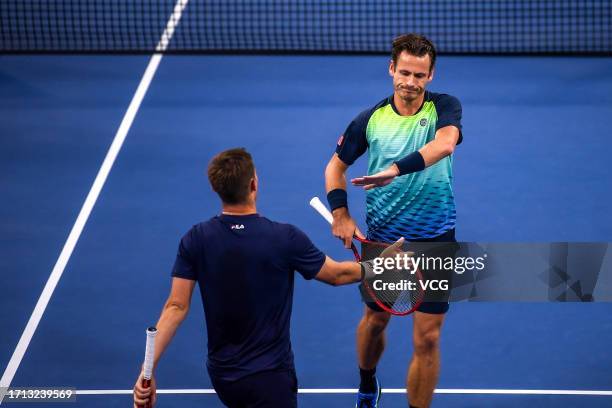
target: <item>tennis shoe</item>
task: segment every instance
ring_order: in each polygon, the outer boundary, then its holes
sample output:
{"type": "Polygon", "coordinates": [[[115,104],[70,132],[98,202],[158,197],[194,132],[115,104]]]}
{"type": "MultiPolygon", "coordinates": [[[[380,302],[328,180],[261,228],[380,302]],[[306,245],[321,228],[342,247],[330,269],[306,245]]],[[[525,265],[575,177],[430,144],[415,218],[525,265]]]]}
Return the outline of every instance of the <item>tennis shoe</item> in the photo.
{"type": "Polygon", "coordinates": [[[377,408],[379,407],[378,403],[380,399],[381,395],[381,387],[379,382],[376,377],[376,391],[372,393],[364,393],[359,391],[357,396],[357,400],[355,408],[377,408]]]}

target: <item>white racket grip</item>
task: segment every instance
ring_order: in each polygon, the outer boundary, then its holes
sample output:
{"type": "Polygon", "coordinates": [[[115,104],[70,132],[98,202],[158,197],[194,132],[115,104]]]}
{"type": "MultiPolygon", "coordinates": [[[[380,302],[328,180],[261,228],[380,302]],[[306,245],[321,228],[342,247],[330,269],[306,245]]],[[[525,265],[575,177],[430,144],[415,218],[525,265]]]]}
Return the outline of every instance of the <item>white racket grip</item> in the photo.
{"type": "Polygon", "coordinates": [[[333,221],[333,217],[331,213],[328,209],[321,201],[318,196],[314,196],[310,201],[310,205],[323,217],[324,217],[331,225],[333,221]]]}
{"type": "Polygon", "coordinates": [[[153,367],[154,363],[154,350],[155,338],[157,334],[157,329],[154,327],[149,327],[146,331],[146,341],[145,356],[143,368],[143,375],[145,380],[150,380],[152,376],[153,367]]]}

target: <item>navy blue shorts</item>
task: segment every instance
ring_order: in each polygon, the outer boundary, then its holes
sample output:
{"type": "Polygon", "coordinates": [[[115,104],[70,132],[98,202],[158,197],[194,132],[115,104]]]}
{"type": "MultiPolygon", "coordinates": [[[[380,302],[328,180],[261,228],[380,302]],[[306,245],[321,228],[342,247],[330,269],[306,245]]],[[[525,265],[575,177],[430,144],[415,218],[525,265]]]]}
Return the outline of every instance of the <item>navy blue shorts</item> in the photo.
{"type": "MultiPolygon", "coordinates": [[[[449,309],[449,303],[445,301],[443,302],[422,302],[416,310],[423,313],[432,314],[445,314],[449,309]]],[[[413,242],[457,242],[455,236],[455,230],[454,228],[436,237],[416,240],[410,240],[413,242]]],[[[378,306],[374,301],[365,301],[364,303],[372,310],[378,312],[384,312],[384,310],[378,306]]],[[[359,288],[363,300],[364,296],[363,287],[360,283],[359,288]]]]}
{"type": "Polygon", "coordinates": [[[295,370],[277,370],[275,371],[266,371],[253,374],[235,381],[229,381],[217,380],[211,376],[213,386],[218,396],[224,405],[230,408],[297,408],[297,379],[295,370]]]}

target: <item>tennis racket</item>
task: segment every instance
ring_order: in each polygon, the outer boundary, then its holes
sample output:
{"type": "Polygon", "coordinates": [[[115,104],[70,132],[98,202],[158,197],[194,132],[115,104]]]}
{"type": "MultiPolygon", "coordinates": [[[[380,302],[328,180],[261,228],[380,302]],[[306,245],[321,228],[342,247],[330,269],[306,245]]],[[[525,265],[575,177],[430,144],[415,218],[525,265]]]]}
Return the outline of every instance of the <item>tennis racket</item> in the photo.
{"type": "MultiPolygon", "coordinates": [[[[366,273],[362,283],[368,296],[383,310],[394,315],[405,316],[415,311],[423,301],[425,295],[425,291],[422,286],[422,275],[420,270],[416,268],[393,267],[385,268],[382,273],[371,272],[366,273]]],[[[368,260],[378,257],[391,245],[386,243],[376,242],[353,236],[353,240],[360,242],[362,250],[360,254],[354,242],[351,243],[351,249],[357,262],[361,262],[362,258],[368,260]]],[[[331,213],[318,197],[313,197],[310,201],[310,205],[324,218],[332,225],[333,219],[331,213]]],[[[371,263],[365,266],[371,268],[371,263]]]]}
{"type": "MultiPolygon", "coordinates": [[[[145,357],[143,367],[143,375],[142,386],[149,389],[151,382],[154,360],[154,346],[155,338],[157,334],[157,329],[154,327],[149,327],[146,331],[146,338],[145,357]]],[[[150,408],[150,403],[145,404],[145,408],[150,408]]]]}

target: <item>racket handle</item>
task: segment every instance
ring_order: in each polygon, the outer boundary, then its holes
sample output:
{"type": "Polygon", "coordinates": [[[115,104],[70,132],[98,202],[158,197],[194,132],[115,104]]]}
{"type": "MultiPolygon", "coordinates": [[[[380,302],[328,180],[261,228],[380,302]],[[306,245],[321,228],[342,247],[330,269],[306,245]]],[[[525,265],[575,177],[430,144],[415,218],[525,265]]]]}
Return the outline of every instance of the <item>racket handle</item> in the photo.
{"type": "MultiPolygon", "coordinates": [[[[157,334],[157,329],[154,327],[149,327],[146,331],[146,341],[145,358],[143,366],[143,375],[142,386],[146,388],[150,388],[154,361],[154,353],[155,338],[157,334]]],[[[145,408],[150,408],[150,403],[145,404],[145,408]]]]}
{"type": "MultiPolygon", "coordinates": [[[[150,380],[146,379],[143,378],[142,382],[141,383],[144,388],[150,388],[150,380]]],[[[144,404],[144,408],[150,408],[150,404],[148,402],[144,404]]]]}
{"type": "MultiPolygon", "coordinates": [[[[323,218],[327,220],[330,225],[333,223],[333,215],[325,205],[319,198],[316,196],[311,199],[309,203],[323,218]]],[[[365,243],[365,239],[358,237],[356,231],[353,236],[353,238],[365,243]]]]}
{"type": "Polygon", "coordinates": [[[321,201],[319,198],[315,196],[311,199],[309,203],[317,212],[331,224],[333,223],[333,218],[332,214],[328,209],[321,201]]]}
{"type": "MultiPolygon", "coordinates": [[[[333,215],[317,196],[315,196],[310,200],[309,204],[324,218],[331,224],[333,223],[333,215]]],[[[359,261],[360,263],[361,257],[354,243],[351,243],[351,249],[358,263],[359,261]]]]}

